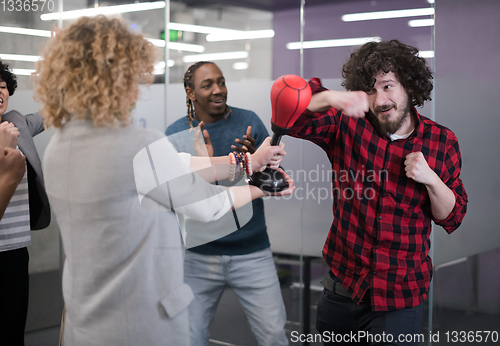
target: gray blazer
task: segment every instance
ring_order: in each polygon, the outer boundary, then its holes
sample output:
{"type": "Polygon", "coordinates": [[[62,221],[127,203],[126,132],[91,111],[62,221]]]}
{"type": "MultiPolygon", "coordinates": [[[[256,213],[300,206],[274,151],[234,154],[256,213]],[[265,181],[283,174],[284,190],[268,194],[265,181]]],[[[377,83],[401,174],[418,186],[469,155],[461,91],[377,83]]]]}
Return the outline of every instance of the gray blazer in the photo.
{"type": "MultiPolygon", "coordinates": [[[[160,131],[127,127],[94,127],[91,120],[72,120],[56,131],[45,151],[44,164],[47,192],[59,225],[66,256],[63,277],[63,294],[67,310],[64,334],[64,346],[143,346],[186,346],[190,344],[187,307],[194,296],[189,286],[183,282],[183,259],[184,249],[175,213],[166,208],[169,202],[168,194],[160,193],[165,183],[156,188],[155,179],[149,180],[150,162],[146,155],[144,162],[145,176],[134,173],[134,164],[149,145],[151,153],[158,149],[161,153],[155,163],[155,170],[160,180],[162,176],[187,176],[181,189],[186,196],[194,196],[203,190],[216,188],[195,175],[190,176],[190,170],[185,167],[170,142],[156,142],[165,138],[160,131]]],[[[229,210],[226,194],[219,194],[214,197],[188,205],[182,204],[175,211],[199,219],[210,220],[229,210]]]]}
{"type": "Polygon", "coordinates": [[[18,129],[20,133],[18,140],[18,145],[25,156],[27,163],[28,179],[29,201],[31,230],[38,230],[46,228],[50,223],[51,219],[51,215],[49,203],[45,189],[41,162],[34,144],[33,137],[44,131],[43,123],[43,119],[38,113],[30,114],[23,116],[18,111],[13,110],[6,113],[1,116],[1,122],[7,121],[13,123],[18,129]]]}

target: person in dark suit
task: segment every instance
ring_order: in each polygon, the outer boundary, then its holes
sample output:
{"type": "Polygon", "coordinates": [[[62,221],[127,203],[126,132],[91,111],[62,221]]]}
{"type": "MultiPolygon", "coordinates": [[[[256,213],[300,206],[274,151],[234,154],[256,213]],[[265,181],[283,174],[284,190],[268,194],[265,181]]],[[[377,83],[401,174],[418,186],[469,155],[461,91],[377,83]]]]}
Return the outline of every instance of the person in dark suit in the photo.
{"type": "Polygon", "coordinates": [[[9,202],[0,221],[0,276],[2,283],[0,287],[0,333],[3,342],[7,345],[24,345],[24,331],[26,320],[28,303],[29,285],[28,267],[29,257],[27,246],[31,244],[30,230],[39,230],[47,227],[50,223],[50,207],[44,186],[41,162],[34,144],[33,137],[44,130],[43,119],[37,113],[24,116],[14,110],[6,113],[9,97],[13,95],[17,85],[16,77],[10,70],[9,66],[0,61],[0,107],[1,125],[4,130],[6,139],[0,143],[0,149],[5,157],[12,154],[12,150],[16,150],[25,156],[26,169],[9,202]]]}

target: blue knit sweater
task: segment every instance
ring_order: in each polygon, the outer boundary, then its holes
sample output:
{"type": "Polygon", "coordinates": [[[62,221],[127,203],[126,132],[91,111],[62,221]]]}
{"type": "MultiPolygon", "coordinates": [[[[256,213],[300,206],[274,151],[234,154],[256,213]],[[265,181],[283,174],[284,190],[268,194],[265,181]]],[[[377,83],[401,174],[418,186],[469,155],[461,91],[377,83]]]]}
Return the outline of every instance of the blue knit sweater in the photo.
{"type": "MultiPolygon", "coordinates": [[[[208,255],[243,255],[262,250],[270,246],[266,228],[263,202],[260,198],[252,201],[253,215],[248,223],[231,234],[206,244],[188,249],[197,253],[208,255]]],[[[231,145],[235,144],[236,137],[242,139],[248,126],[252,126],[252,136],[256,141],[256,148],[260,145],[268,135],[267,130],[258,116],[252,111],[231,107],[231,111],[227,117],[211,124],[205,124],[204,128],[209,132],[211,142],[214,149],[214,156],[221,156],[229,154],[232,150],[231,145]]],[[[193,132],[186,132],[190,127],[186,116],[169,125],[165,133],[178,152],[187,152],[193,154],[192,144],[193,132]]],[[[195,119],[192,127],[198,126],[199,122],[195,119]]],[[[187,224],[188,230],[191,225],[187,224]]]]}

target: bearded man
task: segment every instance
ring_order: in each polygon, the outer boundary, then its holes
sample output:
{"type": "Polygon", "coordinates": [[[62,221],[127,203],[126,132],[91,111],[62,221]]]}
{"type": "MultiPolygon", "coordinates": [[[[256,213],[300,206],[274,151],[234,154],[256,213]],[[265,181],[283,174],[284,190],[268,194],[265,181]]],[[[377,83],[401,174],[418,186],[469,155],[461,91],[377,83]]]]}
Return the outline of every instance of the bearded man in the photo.
{"type": "Polygon", "coordinates": [[[323,256],[330,269],[329,275],[323,281],[324,291],[318,302],[316,328],[324,335],[324,345],[418,345],[418,341],[404,343],[405,335],[421,333],[424,305],[432,275],[432,262],[429,256],[431,220],[451,234],[461,223],[466,212],[467,196],[460,178],[461,156],[457,138],[452,131],[419,114],[415,108],[430,99],[432,88],[432,74],[417,49],[395,40],[380,42],[369,42],[353,53],[342,69],[344,91],[326,90],[316,77],[309,82],[314,94],[307,109],[287,134],[317,143],[327,154],[335,172],[349,172],[349,179],[333,180],[333,209],[334,219],[323,250],[323,256]],[[365,179],[365,172],[371,172],[376,179],[365,179]],[[362,192],[354,195],[348,191],[362,192]]]}

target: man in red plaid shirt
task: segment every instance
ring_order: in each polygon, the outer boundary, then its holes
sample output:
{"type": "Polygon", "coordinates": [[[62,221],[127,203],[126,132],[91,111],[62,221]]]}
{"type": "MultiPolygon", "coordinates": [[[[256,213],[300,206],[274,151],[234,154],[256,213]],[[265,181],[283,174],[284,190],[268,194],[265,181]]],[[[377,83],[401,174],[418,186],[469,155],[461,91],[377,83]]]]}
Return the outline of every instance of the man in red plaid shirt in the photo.
{"type": "Polygon", "coordinates": [[[432,74],[415,48],[394,40],[384,42],[370,42],[357,49],[343,67],[344,86],[348,91],[327,91],[316,77],[309,82],[314,94],[308,107],[288,133],[292,136],[312,141],[321,147],[327,153],[333,169],[333,222],[323,250],[323,256],[330,268],[330,275],[322,282],[325,288],[317,307],[317,330],[322,333],[324,344],[405,345],[418,345],[418,341],[406,336],[421,333],[424,304],[432,274],[432,261],[428,255],[430,244],[431,220],[451,233],[459,226],[466,212],[467,196],[460,178],[461,156],[457,138],[450,130],[419,114],[413,106],[422,106],[425,100],[429,100],[432,88],[432,74]],[[340,174],[348,179],[337,179],[340,174]]]}

